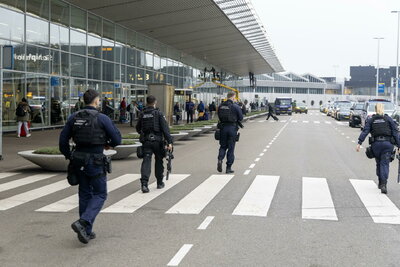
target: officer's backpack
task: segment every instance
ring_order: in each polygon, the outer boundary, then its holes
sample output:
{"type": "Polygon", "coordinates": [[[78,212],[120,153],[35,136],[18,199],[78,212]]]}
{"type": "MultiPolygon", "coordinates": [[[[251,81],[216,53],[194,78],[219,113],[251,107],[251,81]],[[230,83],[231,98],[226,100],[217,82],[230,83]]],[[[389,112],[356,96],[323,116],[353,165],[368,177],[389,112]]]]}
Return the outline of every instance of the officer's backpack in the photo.
{"type": "Polygon", "coordinates": [[[225,101],[225,102],[221,104],[218,110],[218,114],[219,120],[223,123],[235,123],[237,122],[237,118],[235,113],[233,112],[232,107],[233,103],[229,101],[225,101]]]}
{"type": "Polygon", "coordinates": [[[19,104],[16,109],[16,116],[20,117],[24,117],[26,115],[26,111],[23,106],[22,104],[19,104]]]}
{"type": "Polygon", "coordinates": [[[93,145],[105,145],[107,141],[106,134],[104,130],[100,125],[98,121],[99,112],[96,110],[83,109],[75,114],[73,121],[73,126],[72,137],[74,142],[78,145],[88,146],[93,145]]]}

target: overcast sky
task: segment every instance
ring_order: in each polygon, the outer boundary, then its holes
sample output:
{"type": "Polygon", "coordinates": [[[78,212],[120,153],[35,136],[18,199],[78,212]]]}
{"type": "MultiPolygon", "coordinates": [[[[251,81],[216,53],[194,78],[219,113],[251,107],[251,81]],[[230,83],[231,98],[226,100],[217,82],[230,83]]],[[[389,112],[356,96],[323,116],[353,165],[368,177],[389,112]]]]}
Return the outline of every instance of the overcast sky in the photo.
{"type": "Polygon", "coordinates": [[[349,77],[349,66],[356,65],[377,65],[377,41],[372,37],[385,37],[381,42],[381,66],[395,66],[396,58],[397,14],[391,14],[391,10],[400,10],[400,0],[251,0],[266,29],[278,56],[286,71],[291,71],[301,74],[308,72],[321,76],[334,76],[336,70],[338,78],[349,77]]]}

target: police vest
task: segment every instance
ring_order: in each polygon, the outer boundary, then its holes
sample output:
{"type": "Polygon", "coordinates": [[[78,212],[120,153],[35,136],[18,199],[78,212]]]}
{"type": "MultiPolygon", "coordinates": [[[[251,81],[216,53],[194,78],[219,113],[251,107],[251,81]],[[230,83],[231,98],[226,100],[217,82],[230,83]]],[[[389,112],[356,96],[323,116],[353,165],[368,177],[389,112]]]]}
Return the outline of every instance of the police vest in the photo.
{"type": "Polygon", "coordinates": [[[141,116],[142,124],[142,132],[146,134],[153,133],[158,133],[162,130],[160,130],[160,125],[159,121],[161,115],[159,110],[155,109],[145,109],[142,114],[141,116]]]}
{"type": "Polygon", "coordinates": [[[96,110],[84,109],[77,112],[73,119],[73,125],[72,136],[74,143],[81,146],[100,145],[105,145],[107,142],[106,133],[103,128],[99,125],[98,118],[99,112],[96,110]]]}
{"type": "Polygon", "coordinates": [[[221,104],[218,110],[218,115],[220,122],[225,123],[235,123],[238,121],[237,116],[233,109],[233,103],[230,101],[225,101],[225,102],[221,104]]]}
{"type": "Polygon", "coordinates": [[[392,134],[391,127],[389,122],[386,116],[376,115],[375,114],[372,118],[371,130],[371,134],[373,137],[386,136],[391,136],[392,134]]]}

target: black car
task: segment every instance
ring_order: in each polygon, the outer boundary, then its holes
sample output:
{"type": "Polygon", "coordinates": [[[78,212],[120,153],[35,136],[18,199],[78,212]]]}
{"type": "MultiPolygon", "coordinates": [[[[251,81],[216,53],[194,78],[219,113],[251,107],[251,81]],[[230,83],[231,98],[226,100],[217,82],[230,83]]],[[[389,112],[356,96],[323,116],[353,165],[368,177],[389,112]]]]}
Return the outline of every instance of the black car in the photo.
{"type": "Polygon", "coordinates": [[[364,105],[364,103],[354,103],[350,110],[349,125],[351,127],[357,127],[361,125],[361,113],[363,109],[364,105]]]}

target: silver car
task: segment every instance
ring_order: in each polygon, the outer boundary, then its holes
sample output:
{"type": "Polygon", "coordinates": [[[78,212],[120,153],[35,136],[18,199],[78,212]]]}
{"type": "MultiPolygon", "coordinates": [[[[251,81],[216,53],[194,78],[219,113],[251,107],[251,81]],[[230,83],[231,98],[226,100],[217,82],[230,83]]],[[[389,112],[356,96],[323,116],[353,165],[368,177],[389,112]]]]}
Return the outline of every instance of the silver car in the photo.
{"type": "Polygon", "coordinates": [[[367,119],[371,118],[375,113],[375,105],[378,103],[383,103],[384,105],[384,110],[386,115],[387,113],[390,117],[393,114],[396,109],[394,104],[392,102],[384,100],[371,100],[364,103],[364,106],[362,110],[360,115],[361,119],[361,129],[362,131],[364,127],[367,119]]]}

